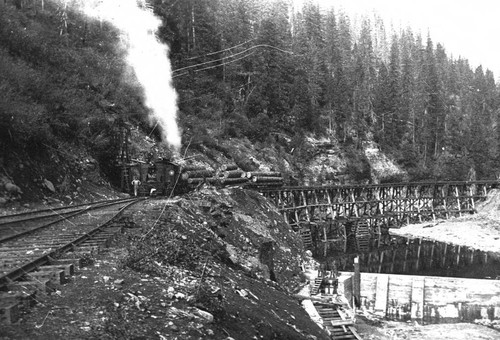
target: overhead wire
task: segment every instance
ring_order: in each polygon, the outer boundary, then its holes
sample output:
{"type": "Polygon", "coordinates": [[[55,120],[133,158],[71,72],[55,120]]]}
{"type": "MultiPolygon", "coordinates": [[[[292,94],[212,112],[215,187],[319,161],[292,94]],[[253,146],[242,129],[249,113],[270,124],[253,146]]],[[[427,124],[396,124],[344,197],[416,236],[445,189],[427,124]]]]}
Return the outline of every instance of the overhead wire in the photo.
{"type": "Polygon", "coordinates": [[[240,55],[257,48],[261,48],[263,47],[275,49],[281,52],[293,55],[294,53],[291,51],[287,51],[276,47],[271,45],[263,44],[258,44],[260,45],[256,45],[237,53],[217,59],[197,64],[184,67],[173,70],[173,73],[179,72],[185,70],[213,63],[222,61],[233,58],[236,56],[240,55]]]}
{"type": "Polygon", "coordinates": [[[199,72],[205,70],[230,64],[237,61],[241,60],[250,56],[254,54],[256,52],[252,52],[247,55],[244,56],[227,62],[223,64],[207,67],[200,69],[195,70],[194,72],[199,72]]]}
{"type": "MultiPolygon", "coordinates": [[[[232,63],[246,58],[254,54],[256,52],[251,52],[251,53],[236,59],[228,61],[228,62],[217,65],[206,67],[199,69],[194,70],[193,72],[198,72],[206,70],[224,66],[232,63]]],[[[189,74],[189,72],[186,72],[179,74],[171,76],[174,78],[189,74]]]]}
{"type": "Polygon", "coordinates": [[[197,56],[188,58],[185,60],[191,60],[212,55],[219,53],[228,51],[233,49],[244,45],[255,40],[256,39],[253,39],[249,40],[234,46],[221,50],[213,52],[208,53],[204,55],[197,56]]]}

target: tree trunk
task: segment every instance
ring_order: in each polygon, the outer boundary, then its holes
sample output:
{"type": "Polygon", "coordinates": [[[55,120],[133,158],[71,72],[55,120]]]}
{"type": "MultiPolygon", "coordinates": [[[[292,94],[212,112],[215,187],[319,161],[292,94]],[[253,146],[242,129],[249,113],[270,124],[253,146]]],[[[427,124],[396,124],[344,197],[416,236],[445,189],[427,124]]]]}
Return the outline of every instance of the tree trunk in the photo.
{"type": "Polygon", "coordinates": [[[195,22],[195,16],[194,7],[192,3],[191,10],[191,21],[192,39],[192,47],[194,51],[196,48],[196,39],[195,22]]]}

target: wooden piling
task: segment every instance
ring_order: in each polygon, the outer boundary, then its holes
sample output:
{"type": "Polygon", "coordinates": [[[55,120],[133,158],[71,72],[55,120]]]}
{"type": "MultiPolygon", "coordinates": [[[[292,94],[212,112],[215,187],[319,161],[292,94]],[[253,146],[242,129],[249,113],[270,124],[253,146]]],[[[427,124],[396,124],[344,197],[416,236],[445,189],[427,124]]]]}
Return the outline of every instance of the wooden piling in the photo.
{"type": "Polygon", "coordinates": [[[422,244],[422,240],[420,237],[418,243],[417,257],[416,262],[416,266],[415,271],[418,271],[419,269],[420,262],[421,248],[422,244]]]}
{"type": "Polygon", "coordinates": [[[361,299],[361,281],[360,270],[359,257],[355,257],[354,260],[354,266],[353,287],[353,294],[354,302],[353,306],[360,307],[361,299]]]}
{"type": "Polygon", "coordinates": [[[448,244],[445,244],[444,247],[444,252],[443,252],[441,268],[445,268],[446,265],[447,251],[448,244]]]}
{"type": "Polygon", "coordinates": [[[430,258],[429,268],[432,269],[433,267],[434,257],[435,241],[433,241],[432,244],[430,258]]]}

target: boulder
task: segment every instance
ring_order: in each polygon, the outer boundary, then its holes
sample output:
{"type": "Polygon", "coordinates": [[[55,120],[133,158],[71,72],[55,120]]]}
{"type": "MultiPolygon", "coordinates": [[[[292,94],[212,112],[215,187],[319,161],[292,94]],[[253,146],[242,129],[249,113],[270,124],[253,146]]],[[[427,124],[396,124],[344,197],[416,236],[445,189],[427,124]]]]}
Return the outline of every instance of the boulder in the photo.
{"type": "Polygon", "coordinates": [[[21,194],[23,193],[21,189],[16,185],[10,182],[9,182],[4,185],[6,191],[11,194],[21,194]]]}

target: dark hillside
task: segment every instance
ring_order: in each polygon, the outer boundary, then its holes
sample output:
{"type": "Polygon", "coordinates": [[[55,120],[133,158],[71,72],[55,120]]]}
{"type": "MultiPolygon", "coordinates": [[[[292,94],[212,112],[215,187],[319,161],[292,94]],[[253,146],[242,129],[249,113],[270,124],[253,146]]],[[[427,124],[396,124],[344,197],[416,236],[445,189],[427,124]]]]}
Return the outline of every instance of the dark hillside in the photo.
{"type": "Polygon", "coordinates": [[[19,10],[9,3],[2,3],[0,13],[0,88],[2,92],[0,99],[0,141],[3,181],[12,181],[22,188],[26,200],[38,199],[53,193],[44,183],[45,179],[53,183],[60,194],[71,194],[78,186],[76,180],[81,178],[83,170],[106,170],[115,156],[116,150],[113,139],[117,119],[135,119],[140,123],[145,110],[141,103],[139,89],[123,81],[124,65],[120,51],[115,48],[117,33],[110,27],[91,22],[68,12],[67,29],[60,31],[61,16],[54,4],[47,3],[44,11],[30,7],[19,10]]]}
{"type": "MultiPolygon", "coordinates": [[[[0,3],[0,88],[2,92],[0,99],[0,160],[2,201],[28,201],[58,197],[67,200],[84,199],[86,188],[81,181],[99,186],[116,176],[113,162],[117,154],[117,137],[119,123],[125,121],[139,127],[136,140],[147,134],[155,139],[157,131],[151,129],[147,120],[147,110],[143,104],[141,89],[123,60],[123,51],[118,48],[119,33],[111,26],[88,19],[68,10],[64,16],[58,3],[46,2],[43,11],[38,3],[26,3],[20,8],[9,1],[0,3]],[[3,187],[8,183],[16,185],[21,191],[10,192],[3,187]]],[[[298,150],[303,142],[296,139],[272,137],[270,133],[273,123],[266,115],[261,114],[250,120],[240,113],[228,108],[234,100],[225,90],[223,81],[215,87],[216,93],[200,98],[186,99],[186,93],[193,93],[204,86],[203,80],[213,85],[213,79],[201,76],[201,81],[194,81],[183,90],[181,81],[181,113],[180,122],[184,130],[184,145],[190,149],[188,155],[202,153],[207,164],[217,164],[231,158],[248,163],[248,152],[260,158],[255,149],[269,148],[263,161],[269,165],[284,157],[291,162],[292,156],[286,154],[293,149],[298,150]],[[235,137],[243,142],[224,142],[235,137]],[[237,145],[247,145],[242,151],[237,145]],[[226,102],[221,101],[220,97],[226,98],[226,102]]],[[[147,153],[153,144],[139,142],[131,147],[135,155],[147,153]]],[[[281,170],[293,172],[293,166],[287,163],[281,170]]]]}
{"type": "MultiPolygon", "coordinates": [[[[390,51],[382,49],[379,40],[374,39],[375,24],[363,20],[360,32],[355,31],[348,16],[340,11],[322,12],[310,2],[292,16],[286,1],[203,1],[190,2],[168,0],[146,2],[163,23],[156,37],[170,46],[174,85],[179,95],[179,124],[182,130],[182,155],[213,167],[232,160],[249,169],[273,169],[292,174],[302,183],[310,184],[437,179],[444,180],[484,179],[493,177],[499,163],[498,132],[500,95],[492,73],[480,67],[473,71],[466,60],[449,58],[442,44],[423,38],[408,28],[384,42],[390,51]]],[[[2,200],[35,200],[50,196],[84,198],[86,189],[77,180],[89,183],[117,182],[113,162],[117,154],[117,136],[121,122],[129,122],[134,129],[133,157],[170,154],[159,140],[161,133],[149,119],[142,92],[133,72],[124,62],[124,50],[118,46],[127,40],[109,24],[84,17],[71,9],[82,3],[74,0],[65,7],[58,1],[0,1],[0,167],[0,188],[2,200]],[[9,191],[4,187],[9,182],[20,190],[9,191]]]]}

